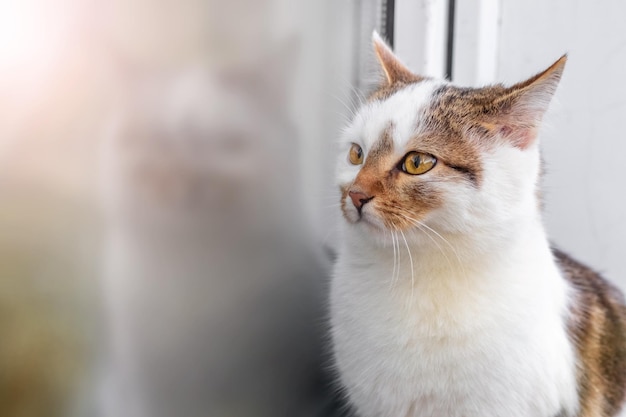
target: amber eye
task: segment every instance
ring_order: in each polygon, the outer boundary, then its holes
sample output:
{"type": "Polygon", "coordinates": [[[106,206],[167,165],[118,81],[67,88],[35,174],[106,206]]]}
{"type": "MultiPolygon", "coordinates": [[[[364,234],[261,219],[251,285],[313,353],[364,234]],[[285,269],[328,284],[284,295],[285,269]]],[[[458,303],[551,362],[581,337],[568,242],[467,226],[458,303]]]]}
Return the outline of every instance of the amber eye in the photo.
{"type": "Polygon", "coordinates": [[[354,165],[359,165],[363,163],[363,153],[362,148],[358,145],[353,143],[351,146],[349,153],[349,158],[350,162],[354,165]]]}
{"type": "Polygon", "coordinates": [[[401,164],[401,169],[405,172],[412,175],[416,175],[423,174],[427,172],[433,168],[436,164],[437,160],[434,156],[425,153],[417,152],[409,152],[405,157],[401,164]]]}

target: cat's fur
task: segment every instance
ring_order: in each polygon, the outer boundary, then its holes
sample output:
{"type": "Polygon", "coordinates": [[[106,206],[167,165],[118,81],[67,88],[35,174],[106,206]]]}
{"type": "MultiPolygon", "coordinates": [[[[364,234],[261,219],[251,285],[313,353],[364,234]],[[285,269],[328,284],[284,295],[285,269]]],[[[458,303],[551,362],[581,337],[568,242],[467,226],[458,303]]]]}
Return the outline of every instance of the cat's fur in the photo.
{"type": "Polygon", "coordinates": [[[341,206],[345,219],[331,291],[332,336],[337,369],[348,399],[361,417],[586,417],[613,416],[620,409],[626,390],[625,310],[621,294],[597,274],[562,253],[552,251],[541,218],[538,185],[541,170],[537,132],[562,73],[567,58],[563,57],[535,77],[510,87],[461,88],[444,81],[421,77],[411,73],[375,34],[374,46],[387,80],[360,109],[344,133],[340,149],[337,178],[341,193],[341,206]],[[436,155],[438,162],[432,170],[414,177],[400,170],[401,159],[411,150],[436,155]],[[364,164],[352,166],[347,157],[352,142],[363,147],[364,164]],[[373,198],[358,211],[349,192],[373,198]]]}

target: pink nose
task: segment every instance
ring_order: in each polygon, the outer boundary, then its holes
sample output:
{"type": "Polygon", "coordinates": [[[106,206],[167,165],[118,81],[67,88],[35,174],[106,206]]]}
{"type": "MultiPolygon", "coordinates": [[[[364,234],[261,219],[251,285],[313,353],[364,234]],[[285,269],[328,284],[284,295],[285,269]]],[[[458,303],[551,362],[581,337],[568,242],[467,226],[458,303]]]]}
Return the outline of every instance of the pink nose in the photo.
{"type": "Polygon", "coordinates": [[[373,197],[366,194],[360,191],[351,191],[353,190],[349,191],[349,195],[354,205],[360,213],[362,207],[364,205],[373,199],[373,197]]]}

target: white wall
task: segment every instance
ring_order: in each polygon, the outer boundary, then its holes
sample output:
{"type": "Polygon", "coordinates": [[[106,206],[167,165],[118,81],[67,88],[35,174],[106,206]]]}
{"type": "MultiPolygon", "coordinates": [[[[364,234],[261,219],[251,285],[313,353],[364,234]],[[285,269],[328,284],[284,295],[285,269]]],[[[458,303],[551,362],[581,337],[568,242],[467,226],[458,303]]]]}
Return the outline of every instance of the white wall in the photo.
{"type": "Polygon", "coordinates": [[[528,76],[548,65],[566,52],[570,55],[562,82],[541,137],[546,165],[545,190],[547,227],[556,244],[597,269],[626,290],[626,261],[623,254],[626,244],[626,174],[622,157],[626,152],[626,138],[621,124],[626,116],[626,84],[621,82],[626,64],[626,32],[623,21],[626,14],[626,2],[610,1],[527,0],[523,2],[502,2],[499,27],[496,75],[499,80],[512,81],[528,76]]]}

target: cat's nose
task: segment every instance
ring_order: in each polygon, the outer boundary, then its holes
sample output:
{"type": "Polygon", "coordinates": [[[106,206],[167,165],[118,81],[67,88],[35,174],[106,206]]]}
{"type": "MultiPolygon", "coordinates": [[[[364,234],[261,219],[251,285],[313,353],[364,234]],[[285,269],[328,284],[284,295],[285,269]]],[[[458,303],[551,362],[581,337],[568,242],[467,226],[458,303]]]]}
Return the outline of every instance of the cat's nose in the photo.
{"type": "Polygon", "coordinates": [[[360,191],[355,191],[351,190],[350,192],[349,190],[349,195],[354,205],[360,213],[361,210],[363,206],[374,198],[373,196],[369,196],[366,194],[360,191]]]}

